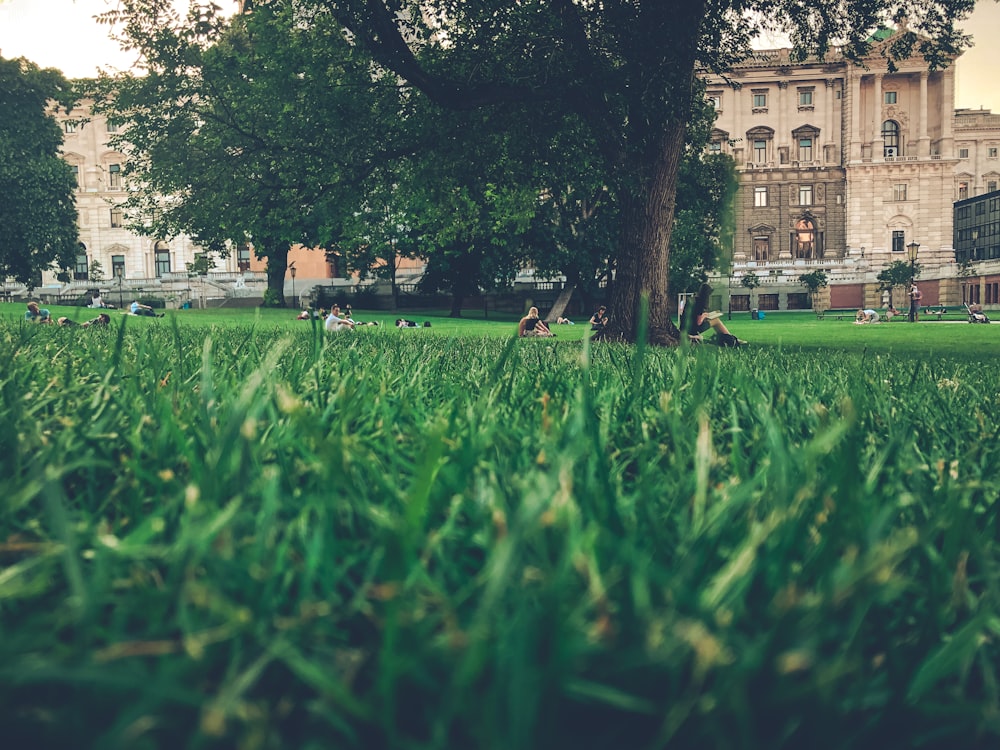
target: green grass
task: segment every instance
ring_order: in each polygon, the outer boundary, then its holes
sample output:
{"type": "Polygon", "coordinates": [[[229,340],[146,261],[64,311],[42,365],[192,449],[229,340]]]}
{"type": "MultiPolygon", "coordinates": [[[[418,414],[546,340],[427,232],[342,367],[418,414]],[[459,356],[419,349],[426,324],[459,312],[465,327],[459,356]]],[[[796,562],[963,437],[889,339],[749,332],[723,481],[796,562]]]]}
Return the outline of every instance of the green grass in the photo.
{"type": "Polygon", "coordinates": [[[666,350],[513,338],[513,321],[453,323],[484,328],[475,335],[446,335],[444,324],[408,332],[383,327],[328,337],[284,313],[245,311],[196,325],[197,315],[120,319],[108,330],[58,329],[0,316],[0,734],[15,747],[247,748],[724,748],[993,747],[1000,738],[998,534],[1000,392],[993,327],[930,323],[868,327],[795,315],[731,322],[750,347],[666,350]]]}

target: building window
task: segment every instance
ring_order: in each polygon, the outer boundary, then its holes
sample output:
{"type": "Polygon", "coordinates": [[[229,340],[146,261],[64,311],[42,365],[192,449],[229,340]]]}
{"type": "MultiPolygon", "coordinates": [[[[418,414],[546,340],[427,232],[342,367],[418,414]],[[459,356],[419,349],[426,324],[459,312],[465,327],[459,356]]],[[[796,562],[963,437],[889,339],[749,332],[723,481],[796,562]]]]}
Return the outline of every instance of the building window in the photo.
{"type": "Polygon", "coordinates": [[[765,186],[759,186],[754,188],[754,207],[766,207],[768,204],[768,188],[765,186]]]}
{"type": "Polygon", "coordinates": [[[78,165],[70,165],[70,169],[73,175],[73,176],[77,191],[81,189],[80,178],[80,169],[78,165]]]}
{"type": "Polygon", "coordinates": [[[713,141],[709,143],[708,148],[709,152],[713,154],[719,154],[722,150],[722,146],[721,142],[717,141],[713,141]]]}
{"type": "Polygon", "coordinates": [[[798,143],[799,149],[799,161],[810,162],[813,160],[813,140],[810,138],[800,138],[798,143]]]}
{"type": "Polygon", "coordinates": [[[63,123],[65,133],[70,134],[77,132],[77,122],[68,120],[63,123]]]}
{"type": "Polygon", "coordinates": [[[73,276],[74,280],[87,280],[89,272],[88,265],[88,258],[84,248],[81,247],[81,252],[78,253],[76,257],[73,276]]]}
{"type": "Polygon", "coordinates": [[[110,190],[120,190],[122,186],[121,177],[121,166],[118,164],[111,164],[108,169],[109,177],[108,186],[110,190]]]}
{"type": "Polygon", "coordinates": [[[813,106],[813,90],[800,90],[798,93],[798,105],[801,107],[813,106]]]}
{"type": "Polygon", "coordinates": [[[713,92],[708,94],[707,99],[713,108],[717,111],[721,110],[721,94],[713,92]]]}
{"type": "Polygon", "coordinates": [[[967,206],[957,208],[957,218],[962,219],[966,219],[971,217],[971,207],[967,206]]]}
{"type": "Polygon", "coordinates": [[[767,92],[754,92],[752,102],[753,100],[753,109],[762,109],[767,107],[767,92]]]}
{"type": "Polygon", "coordinates": [[[117,122],[109,118],[106,122],[106,132],[110,134],[114,134],[118,132],[119,126],[117,122]]]}
{"type": "Polygon", "coordinates": [[[801,219],[796,223],[795,240],[795,258],[800,259],[813,259],[815,252],[815,240],[816,238],[815,227],[812,221],[808,219],[801,219]]]}
{"type": "Polygon", "coordinates": [[[754,162],[758,164],[762,164],[766,163],[767,149],[767,140],[756,140],[753,142],[754,162]]]}
{"type": "Polygon", "coordinates": [[[112,228],[121,228],[123,225],[123,218],[121,209],[117,208],[112,208],[110,211],[110,224],[112,228]]]}
{"type": "Polygon", "coordinates": [[[897,92],[893,91],[884,91],[883,96],[884,104],[888,105],[897,104],[897,92]]]}
{"type": "Polygon", "coordinates": [[[988,147],[987,152],[987,157],[993,159],[998,158],[998,147],[988,147]]]}
{"type": "Polygon", "coordinates": [[[809,206],[813,204],[813,185],[799,185],[799,198],[798,205],[803,206],[809,206]]]}
{"type": "Polygon", "coordinates": [[[166,242],[161,241],[157,241],[154,246],[155,273],[156,277],[160,277],[166,274],[170,273],[170,256],[169,247],[166,242]]]}
{"type": "Polygon", "coordinates": [[[904,253],[905,233],[901,230],[895,230],[892,232],[891,243],[891,251],[894,253],[904,253]]]}
{"type": "Polygon", "coordinates": [[[958,200],[963,200],[969,198],[969,188],[967,182],[958,182],[958,200]]]}
{"type": "Polygon", "coordinates": [[[998,182],[995,180],[987,181],[987,192],[993,192],[997,190],[998,186],[998,182]]]}
{"type": "Polygon", "coordinates": [[[242,244],[238,246],[237,253],[237,260],[238,270],[241,272],[246,272],[250,270],[250,246],[246,244],[242,244]]]}
{"type": "Polygon", "coordinates": [[[969,148],[960,148],[958,151],[958,155],[960,159],[969,159],[969,148]]]}
{"type": "Polygon", "coordinates": [[[112,255],[112,275],[116,278],[122,278],[125,274],[125,255],[112,255]]]}
{"type": "Polygon", "coordinates": [[[907,184],[903,183],[901,184],[895,184],[893,187],[893,201],[907,201],[907,184]]]}
{"type": "Polygon", "coordinates": [[[883,157],[894,157],[902,155],[900,149],[900,129],[898,123],[892,120],[888,120],[883,123],[881,133],[884,144],[883,146],[884,150],[883,157]]]}
{"type": "Polygon", "coordinates": [[[770,244],[770,238],[767,236],[753,236],[753,260],[759,262],[764,262],[769,260],[770,254],[769,248],[770,244]]]}

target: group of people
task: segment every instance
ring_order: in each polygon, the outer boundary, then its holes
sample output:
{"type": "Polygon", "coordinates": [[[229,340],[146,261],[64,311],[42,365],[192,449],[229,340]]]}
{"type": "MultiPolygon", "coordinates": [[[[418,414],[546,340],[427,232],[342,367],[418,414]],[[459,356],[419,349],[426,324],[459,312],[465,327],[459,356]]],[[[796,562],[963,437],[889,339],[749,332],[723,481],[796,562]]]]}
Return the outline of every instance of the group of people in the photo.
{"type": "Polygon", "coordinates": [[[105,326],[110,323],[110,316],[105,313],[101,313],[97,317],[78,324],[77,322],[67,317],[60,317],[54,322],[49,310],[45,308],[41,308],[37,301],[29,301],[26,306],[27,308],[24,317],[26,321],[41,324],[55,324],[61,326],[77,326],[84,327],[105,326]]]}
{"type": "MultiPolygon", "coordinates": [[[[722,320],[722,313],[718,311],[711,311],[707,309],[712,288],[707,284],[703,284],[695,298],[694,305],[687,320],[687,338],[693,343],[702,343],[703,334],[711,330],[714,334],[713,342],[721,346],[734,347],[744,345],[748,342],[738,338],[730,332],[722,320]]],[[[540,319],[538,307],[531,307],[526,315],[519,321],[518,330],[519,337],[555,337],[545,320],[540,319]]],[[[601,305],[589,319],[592,331],[597,332],[603,331],[610,321],[606,306],[601,305]]],[[[557,324],[572,324],[567,318],[558,317],[557,324]]]]}
{"type": "MultiPolygon", "coordinates": [[[[909,299],[908,322],[919,322],[922,297],[922,292],[916,284],[912,283],[907,294],[909,299]]],[[[882,316],[877,310],[870,308],[858,308],[855,319],[855,324],[873,324],[881,322],[882,316]]],[[[884,315],[886,321],[890,321],[901,314],[890,302],[887,306],[884,315]]],[[[940,314],[946,313],[946,308],[941,308],[940,314]]],[[[932,315],[935,310],[931,310],[932,315]]]]}
{"type": "Polygon", "coordinates": [[[325,330],[332,332],[337,332],[347,330],[352,330],[356,327],[366,325],[377,326],[379,322],[362,322],[354,319],[351,304],[346,304],[343,309],[335,303],[328,313],[324,307],[316,310],[304,309],[296,316],[296,320],[310,320],[314,319],[323,321],[325,330]]]}

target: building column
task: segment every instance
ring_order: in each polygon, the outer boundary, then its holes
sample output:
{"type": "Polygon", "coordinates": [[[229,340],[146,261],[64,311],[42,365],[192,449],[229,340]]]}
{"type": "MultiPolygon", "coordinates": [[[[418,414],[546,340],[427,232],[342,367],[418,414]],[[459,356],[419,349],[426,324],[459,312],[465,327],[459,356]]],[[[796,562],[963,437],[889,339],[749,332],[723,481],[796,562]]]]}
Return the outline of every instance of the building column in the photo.
{"type": "Polygon", "coordinates": [[[882,114],[882,84],[883,74],[877,72],[874,76],[873,107],[871,154],[873,160],[884,160],[884,141],[881,134],[882,114]]]}
{"type": "Polygon", "coordinates": [[[928,114],[928,71],[921,71],[919,80],[920,88],[919,122],[918,129],[918,148],[917,155],[920,157],[927,157],[930,153],[930,146],[927,128],[928,114]]]}
{"type": "Polygon", "coordinates": [[[854,71],[849,71],[850,81],[850,119],[851,123],[850,130],[850,161],[857,162],[861,160],[862,154],[861,121],[860,117],[861,95],[861,73],[854,71]]]}
{"type": "Polygon", "coordinates": [[[743,106],[741,101],[742,85],[733,88],[733,112],[734,132],[729,135],[734,142],[733,150],[740,149],[743,156],[743,162],[737,161],[737,166],[741,166],[746,160],[746,135],[743,130],[742,119],[742,112],[743,106]]]}
{"type": "Polygon", "coordinates": [[[778,117],[778,133],[776,134],[775,155],[775,164],[780,164],[780,149],[783,143],[788,148],[789,158],[789,163],[795,155],[791,147],[791,143],[788,132],[786,113],[787,93],[788,82],[784,80],[777,81],[778,90],[777,95],[778,117]]]}
{"type": "MultiPolygon", "coordinates": [[[[834,121],[834,110],[836,101],[835,96],[835,87],[836,79],[826,78],[825,83],[826,92],[825,103],[826,109],[824,121],[824,132],[825,137],[824,141],[827,146],[835,146],[837,142],[834,131],[835,126],[834,121]]],[[[823,162],[826,163],[826,148],[824,148],[823,162]]]]}
{"type": "Polygon", "coordinates": [[[955,157],[953,132],[954,114],[954,65],[942,71],[943,81],[943,97],[940,108],[942,113],[942,140],[939,153],[944,157],[951,158],[955,157]]]}

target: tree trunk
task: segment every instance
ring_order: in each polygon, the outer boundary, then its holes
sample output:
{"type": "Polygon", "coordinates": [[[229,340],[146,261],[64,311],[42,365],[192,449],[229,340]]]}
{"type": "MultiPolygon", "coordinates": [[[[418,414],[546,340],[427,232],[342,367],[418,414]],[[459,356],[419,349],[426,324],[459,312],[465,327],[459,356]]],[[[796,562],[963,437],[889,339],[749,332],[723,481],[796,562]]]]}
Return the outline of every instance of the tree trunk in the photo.
{"type": "Polygon", "coordinates": [[[668,292],[669,244],[674,220],[677,178],[685,142],[685,124],[679,120],[663,126],[662,135],[657,138],[649,153],[639,154],[624,172],[633,178],[622,191],[621,234],[615,276],[610,297],[608,326],[594,338],[633,342],[637,340],[642,299],[648,298],[648,342],[660,345],[677,345],[681,336],[671,317],[668,292]]]}
{"type": "Polygon", "coordinates": [[[464,300],[464,296],[461,292],[455,291],[452,295],[451,309],[449,315],[450,318],[462,318],[462,308],[464,300]]]}
{"type": "MultiPolygon", "coordinates": [[[[265,307],[285,307],[284,287],[289,247],[286,243],[279,240],[266,244],[264,248],[267,259],[267,290],[265,294],[265,307]]],[[[259,257],[265,253],[258,253],[259,257]]]]}

